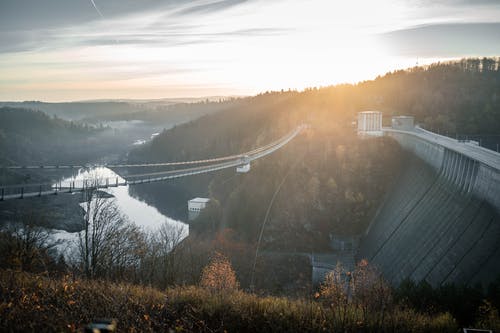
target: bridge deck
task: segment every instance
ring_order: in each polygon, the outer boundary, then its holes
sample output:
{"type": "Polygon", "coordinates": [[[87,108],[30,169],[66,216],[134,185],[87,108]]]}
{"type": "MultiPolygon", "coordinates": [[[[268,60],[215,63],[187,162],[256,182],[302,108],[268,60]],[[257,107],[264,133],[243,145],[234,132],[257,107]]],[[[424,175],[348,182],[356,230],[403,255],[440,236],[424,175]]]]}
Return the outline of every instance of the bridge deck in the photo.
{"type": "MultiPolygon", "coordinates": [[[[240,154],[203,160],[180,162],[152,163],[148,164],[112,165],[104,165],[109,168],[148,167],[190,165],[196,164],[200,166],[164,171],[137,174],[124,176],[126,179],[119,177],[92,179],[86,179],[77,182],[73,181],[71,186],[64,187],[52,183],[40,184],[20,184],[4,186],[0,186],[0,201],[12,199],[21,199],[25,198],[52,195],[60,193],[68,193],[85,191],[89,189],[103,189],[109,187],[123,186],[163,181],[176,178],[212,172],[228,168],[237,167],[268,155],[283,147],[299,134],[307,126],[301,125],[294,130],[283,137],[271,143],[248,152],[240,154]]],[[[45,165],[39,166],[7,166],[6,169],[47,169],[74,168],[78,166],[45,165]]]]}

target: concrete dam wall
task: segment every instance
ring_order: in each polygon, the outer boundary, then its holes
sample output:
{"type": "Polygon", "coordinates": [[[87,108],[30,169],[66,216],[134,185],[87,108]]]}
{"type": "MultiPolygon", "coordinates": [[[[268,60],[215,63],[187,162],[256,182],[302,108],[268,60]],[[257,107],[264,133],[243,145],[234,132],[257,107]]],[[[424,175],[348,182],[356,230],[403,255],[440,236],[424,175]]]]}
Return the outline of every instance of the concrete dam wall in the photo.
{"type": "Polygon", "coordinates": [[[357,259],[366,258],[380,269],[388,281],[396,285],[406,278],[417,281],[425,280],[434,286],[450,283],[465,283],[473,286],[479,283],[486,285],[500,275],[500,174],[497,156],[478,147],[461,146],[454,140],[418,131],[412,132],[385,130],[384,134],[392,137],[413,156],[406,161],[406,166],[393,185],[361,241],[357,259]]]}

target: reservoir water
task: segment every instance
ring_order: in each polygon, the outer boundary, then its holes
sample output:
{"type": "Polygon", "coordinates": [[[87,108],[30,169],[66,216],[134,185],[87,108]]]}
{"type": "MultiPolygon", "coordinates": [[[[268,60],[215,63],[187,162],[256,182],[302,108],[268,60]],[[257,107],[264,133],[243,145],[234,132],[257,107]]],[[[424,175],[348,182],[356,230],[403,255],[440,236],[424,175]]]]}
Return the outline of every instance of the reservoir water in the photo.
{"type": "MultiPolygon", "coordinates": [[[[174,231],[181,230],[182,238],[186,238],[189,233],[189,226],[181,221],[175,220],[168,217],[159,212],[156,208],[136,198],[132,197],[129,193],[129,186],[112,187],[101,190],[112,196],[108,200],[113,200],[121,214],[131,222],[142,228],[146,232],[155,232],[162,224],[166,223],[174,231]]],[[[103,179],[114,179],[118,178],[119,182],[124,180],[111,169],[104,167],[94,167],[87,169],[79,169],[73,176],[62,179],[59,183],[64,187],[69,187],[72,182],[80,183],[87,179],[91,182],[94,181],[106,181],[103,179]]],[[[78,233],[71,233],[60,230],[54,230],[54,239],[58,239],[63,243],[59,246],[60,250],[66,251],[75,245],[78,238],[78,233]]]]}

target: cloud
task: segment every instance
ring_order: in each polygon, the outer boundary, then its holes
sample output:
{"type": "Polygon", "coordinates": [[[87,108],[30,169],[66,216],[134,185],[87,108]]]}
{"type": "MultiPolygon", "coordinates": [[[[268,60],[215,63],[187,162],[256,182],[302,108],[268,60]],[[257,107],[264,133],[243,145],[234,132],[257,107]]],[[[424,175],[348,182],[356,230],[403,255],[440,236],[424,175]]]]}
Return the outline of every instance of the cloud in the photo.
{"type": "MultiPolygon", "coordinates": [[[[3,31],[10,30],[8,31],[19,30],[26,31],[43,28],[43,29],[73,26],[93,21],[100,19],[95,10],[91,0],[1,0],[0,21],[0,29],[3,31]]],[[[137,0],[93,0],[100,11],[103,14],[108,18],[112,18],[150,10],[158,9],[160,6],[173,5],[177,5],[185,2],[180,0],[173,1],[137,0]]]]}
{"type": "Polygon", "coordinates": [[[0,30],[5,31],[26,31],[43,28],[43,29],[75,26],[97,20],[102,16],[110,19],[154,11],[163,12],[178,12],[178,15],[185,14],[200,14],[225,10],[231,7],[247,2],[247,0],[170,0],[163,1],[153,0],[35,0],[0,0],[0,30]]]}
{"type": "Polygon", "coordinates": [[[247,0],[220,0],[216,1],[212,1],[201,3],[193,3],[193,5],[186,8],[176,13],[180,15],[199,14],[222,11],[234,6],[247,2],[247,0]]]}
{"type": "Polygon", "coordinates": [[[429,5],[451,5],[449,6],[457,5],[461,6],[466,5],[464,6],[475,5],[473,6],[482,5],[493,5],[498,6],[500,1],[496,0],[420,0],[420,4],[429,5]]]}
{"type": "Polygon", "coordinates": [[[57,96],[59,90],[71,89],[88,97],[97,91],[102,95],[122,89],[119,94],[135,94],[137,88],[149,96],[176,95],[180,90],[173,86],[235,87],[246,93],[264,90],[330,84],[334,82],[353,82],[375,76],[389,70],[406,67],[408,59],[418,57],[441,57],[498,54],[500,23],[483,23],[499,21],[500,8],[484,0],[477,6],[470,0],[440,0],[440,5],[422,6],[431,0],[412,1],[408,0],[382,0],[375,2],[364,0],[317,0],[312,4],[299,0],[93,0],[104,17],[100,17],[90,0],[0,0],[0,65],[4,95],[43,99],[46,92],[52,91],[51,96],[57,96]],[[371,62],[363,62],[368,53],[371,62]],[[41,95],[32,96],[37,90],[41,95]],[[462,22],[478,22],[469,25],[462,22]]]}
{"type": "Polygon", "coordinates": [[[439,24],[420,26],[385,33],[378,36],[379,42],[385,45],[389,49],[391,54],[406,56],[437,57],[454,57],[484,55],[496,55],[500,54],[500,23],[454,23],[450,24],[439,24]]]}
{"type": "MultiPolygon", "coordinates": [[[[124,44],[179,45],[210,42],[198,38],[212,38],[227,35],[247,35],[266,34],[266,29],[243,30],[239,31],[234,30],[205,33],[198,32],[204,30],[202,24],[183,23],[191,21],[182,18],[186,16],[197,16],[224,11],[243,3],[248,0],[172,0],[166,1],[144,0],[139,1],[131,0],[38,0],[34,2],[26,0],[3,0],[0,15],[0,53],[30,51],[40,49],[50,49],[80,45],[103,45],[120,43],[124,44]]],[[[277,30],[268,30],[269,34],[277,34],[277,30]]]]}

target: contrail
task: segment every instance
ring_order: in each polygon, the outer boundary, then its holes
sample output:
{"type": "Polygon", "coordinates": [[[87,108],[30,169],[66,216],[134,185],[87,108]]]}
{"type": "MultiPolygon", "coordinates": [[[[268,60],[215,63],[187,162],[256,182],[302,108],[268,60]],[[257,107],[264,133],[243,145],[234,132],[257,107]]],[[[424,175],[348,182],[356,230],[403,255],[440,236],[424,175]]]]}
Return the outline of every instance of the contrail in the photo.
{"type": "MultiPolygon", "coordinates": [[[[90,1],[97,12],[101,18],[102,19],[104,20],[104,17],[102,13],[96,5],[94,1],[95,0],[90,0],[90,1]]],[[[118,44],[118,40],[116,39],[115,38],[115,43],[118,44]]]]}
{"type": "Polygon", "coordinates": [[[90,0],[93,6],[96,10],[98,14],[99,14],[101,18],[104,18],[103,14],[101,12],[96,5],[94,1],[95,0],[90,0]]]}

